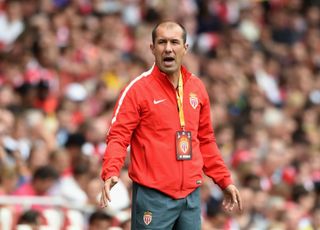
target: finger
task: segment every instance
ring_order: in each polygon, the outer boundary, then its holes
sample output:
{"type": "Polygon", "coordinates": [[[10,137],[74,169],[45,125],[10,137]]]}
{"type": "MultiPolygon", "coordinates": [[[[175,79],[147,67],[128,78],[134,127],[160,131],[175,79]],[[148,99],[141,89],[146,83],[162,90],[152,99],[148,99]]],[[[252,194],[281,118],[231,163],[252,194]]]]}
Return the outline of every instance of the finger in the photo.
{"type": "Polygon", "coordinates": [[[236,204],[232,201],[230,201],[229,205],[228,210],[231,211],[234,209],[235,205],[236,204]]]}
{"type": "Polygon", "coordinates": [[[100,206],[103,208],[107,206],[107,201],[104,194],[103,195],[103,191],[101,194],[100,201],[100,206]]]}
{"type": "Polygon", "coordinates": [[[232,194],[232,201],[233,205],[237,205],[240,211],[241,209],[242,211],[242,205],[240,197],[240,195],[237,189],[233,191],[232,194]]]}
{"type": "Polygon", "coordinates": [[[108,195],[107,191],[109,187],[109,181],[106,181],[102,188],[101,197],[101,206],[106,207],[108,203],[108,199],[110,202],[110,197],[108,197],[108,195]]]}
{"type": "Polygon", "coordinates": [[[224,209],[227,211],[231,211],[232,210],[234,205],[233,204],[232,199],[228,197],[229,198],[226,198],[224,199],[222,204],[224,209]]]}
{"type": "Polygon", "coordinates": [[[227,201],[224,199],[222,203],[222,207],[225,209],[227,209],[227,205],[228,205],[227,201]]]}
{"type": "Polygon", "coordinates": [[[231,204],[228,202],[227,202],[223,205],[223,209],[227,211],[230,211],[231,207],[231,204]]]}
{"type": "Polygon", "coordinates": [[[103,191],[104,191],[105,198],[110,202],[111,201],[110,192],[110,181],[109,181],[105,183],[103,191]]]}
{"type": "Polygon", "coordinates": [[[111,202],[110,190],[109,189],[105,191],[106,197],[109,202],[111,202]]]}
{"type": "Polygon", "coordinates": [[[230,204],[227,204],[224,208],[223,206],[224,210],[226,210],[227,212],[231,212],[233,210],[234,206],[235,205],[233,205],[229,203],[230,204]]]}
{"type": "Polygon", "coordinates": [[[103,192],[102,191],[100,198],[100,206],[103,208],[107,206],[107,203],[104,194],[103,196],[103,192]]]}
{"type": "Polygon", "coordinates": [[[237,206],[238,204],[237,190],[232,190],[230,193],[230,198],[231,196],[230,201],[230,207],[231,205],[230,209],[232,210],[236,204],[237,206]]]}
{"type": "Polygon", "coordinates": [[[237,197],[238,207],[241,212],[243,209],[242,201],[239,193],[238,192],[237,197]]]}
{"type": "Polygon", "coordinates": [[[101,197],[101,205],[102,207],[106,207],[108,204],[107,195],[105,189],[105,187],[102,188],[101,197]]]}
{"type": "Polygon", "coordinates": [[[232,203],[235,204],[237,204],[238,203],[237,198],[237,191],[235,190],[231,192],[232,199],[232,203]]]}

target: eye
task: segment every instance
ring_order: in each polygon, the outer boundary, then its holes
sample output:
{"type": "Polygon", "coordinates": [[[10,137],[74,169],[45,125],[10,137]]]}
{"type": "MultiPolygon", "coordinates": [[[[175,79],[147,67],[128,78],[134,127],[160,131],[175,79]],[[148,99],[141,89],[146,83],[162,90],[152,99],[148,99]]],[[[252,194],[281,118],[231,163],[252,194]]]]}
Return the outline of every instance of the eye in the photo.
{"type": "Polygon", "coordinates": [[[180,44],[180,41],[178,40],[172,40],[172,42],[171,40],[172,44],[180,44]]]}

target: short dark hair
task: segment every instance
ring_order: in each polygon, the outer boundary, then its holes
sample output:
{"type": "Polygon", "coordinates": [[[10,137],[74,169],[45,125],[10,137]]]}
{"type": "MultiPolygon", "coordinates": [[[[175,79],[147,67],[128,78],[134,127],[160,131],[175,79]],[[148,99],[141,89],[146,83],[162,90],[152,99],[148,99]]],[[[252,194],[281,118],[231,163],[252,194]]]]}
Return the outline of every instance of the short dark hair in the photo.
{"type": "Polygon", "coordinates": [[[33,180],[42,180],[51,179],[55,180],[59,178],[59,174],[58,173],[52,166],[46,165],[44,166],[42,166],[36,169],[33,175],[33,180]]]}
{"type": "Polygon", "coordinates": [[[21,215],[18,219],[18,224],[40,224],[39,221],[39,219],[41,216],[39,212],[35,210],[28,210],[21,214],[21,215]]]}
{"type": "Polygon", "coordinates": [[[73,147],[77,147],[81,148],[81,147],[85,142],[86,141],[84,136],[83,134],[79,132],[80,133],[73,133],[68,136],[65,145],[66,148],[73,147]]]}
{"type": "Polygon", "coordinates": [[[110,215],[103,211],[99,210],[98,210],[94,212],[89,216],[89,224],[93,224],[93,222],[102,220],[103,221],[112,221],[112,217],[110,215]]]}
{"type": "Polygon", "coordinates": [[[88,174],[90,170],[89,165],[87,162],[83,162],[79,163],[75,164],[75,165],[72,171],[74,176],[79,176],[83,175],[88,174]]]}
{"type": "Polygon", "coordinates": [[[172,23],[177,25],[181,28],[183,32],[182,37],[184,43],[186,43],[187,37],[187,32],[184,26],[181,24],[177,22],[169,21],[164,21],[160,22],[153,28],[152,33],[152,41],[154,45],[156,39],[156,35],[157,29],[160,25],[167,23],[172,23]]]}

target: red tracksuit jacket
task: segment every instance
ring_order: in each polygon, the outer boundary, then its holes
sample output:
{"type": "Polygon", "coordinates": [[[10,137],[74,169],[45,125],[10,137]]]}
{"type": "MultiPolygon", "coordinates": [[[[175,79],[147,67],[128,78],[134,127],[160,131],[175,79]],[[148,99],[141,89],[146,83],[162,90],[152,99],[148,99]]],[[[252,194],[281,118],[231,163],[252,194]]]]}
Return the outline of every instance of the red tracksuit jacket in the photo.
{"type": "Polygon", "coordinates": [[[230,174],[224,163],[216,144],[210,117],[210,102],[204,85],[199,78],[190,73],[182,66],[183,86],[183,106],[186,125],[185,129],[192,132],[192,160],[176,161],[176,147],[175,139],[176,131],[181,130],[175,89],[164,73],[160,72],[157,66],[155,66],[132,81],[123,91],[115,107],[112,122],[106,140],[107,146],[103,160],[101,178],[105,180],[112,176],[119,176],[122,167],[127,153],[127,148],[130,143],[130,157],[129,176],[134,182],[160,191],[175,199],[184,198],[201,184],[202,176],[202,171],[211,178],[224,190],[231,182],[230,174]]]}

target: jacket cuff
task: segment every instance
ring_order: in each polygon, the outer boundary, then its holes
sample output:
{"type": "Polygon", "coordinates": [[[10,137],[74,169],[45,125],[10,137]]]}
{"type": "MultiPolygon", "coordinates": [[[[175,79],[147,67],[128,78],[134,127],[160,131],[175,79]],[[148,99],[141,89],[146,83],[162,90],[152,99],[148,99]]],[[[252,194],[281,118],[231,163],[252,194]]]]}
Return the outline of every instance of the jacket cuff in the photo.
{"type": "Polygon", "coordinates": [[[232,179],[230,178],[224,178],[224,179],[218,182],[217,183],[219,187],[223,190],[227,188],[229,185],[233,183],[232,179]]]}
{"type": "Polygon", "coordinates": [[[111,177],[114,176],[120,177],[118,176],[120,175],[114,172],[102,172],[101,174],[101,178],[104,182],[105,181],[111,177]]]}

